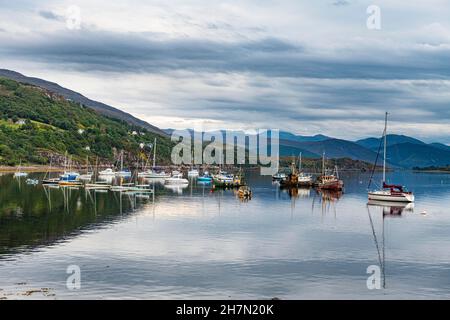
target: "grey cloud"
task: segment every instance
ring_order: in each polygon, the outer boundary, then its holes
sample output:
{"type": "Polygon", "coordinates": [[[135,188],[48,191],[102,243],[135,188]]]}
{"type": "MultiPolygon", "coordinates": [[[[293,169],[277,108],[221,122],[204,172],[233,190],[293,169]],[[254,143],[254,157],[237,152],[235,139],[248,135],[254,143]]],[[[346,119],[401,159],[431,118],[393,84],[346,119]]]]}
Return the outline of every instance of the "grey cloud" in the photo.
{"type": "Polygon", "coordinates": [[[53,64],[57,63],[67,65],[78,70],[85,70],[139,72],[162,72],[172,70],[206,71],[217,72],[249,72],[278,77],[344,78],[369,79],[448,79],[450,74],[450,50],[446,49],[427,50],[414,48],[399,55],[390,52],[388,48],[374,51],[375,59],[360,53],[356,50],[343,51],[336,55],[326,56],[309,48],[287,42],[273,37],[255,41],[244,41],[228,43],[187,38],[163,39],[158,34],[118,33],[82,30],[78,32],[69,31],[44,37],[34,41],[25,40],[12,43],[2,49],[5,54],[28,57],[53,64]]]}
{"type": "Polygon", "coordinates": [[[63,17],[60,16],[50,11],[39,11],[39,15],[44,18],[50,20],[55,20],[59,21],[62,20],[63,17]]]}
{"type": "MultiPolygon", "coordinates": [[[[435,81],[450,79],[450,50],[441,48],[425,49],[413,46],[399,53],[381,47],[368,55],[364,48],[359,51],[355,49],[342,50],[339,54],[324,54],[304,45],[294,44],[274,37],[253,41],[222,42],[188,38],[166,39],[159,34],[145,33],[118,33],[82,30],[55,34],[32,40],[15,40],[0,48],[0,55],[42,62],[63,69],[69,68],[91,74],[97,71],[105,72],[135,74],[162,74],[168,78],[177,78],[171,72],[186,71],[196,80],[202,83],[202,89],[214,88],[217,94],[212,97],[187,84],[176,96],[169,92],[154,93],[164,96],[166,108],[156,111],[162,115],[175,115],[188,118],[195,117],[234,122],[253,121],[285,124],[291,128],[296,128],[308,122],[329,123],[336,121],[348,122],[350,129],[353,122],[379,120],[384,110],[393,111],[392,121],[423,123],[448,123],[450,116],[450,99],[446,94],[450,89],[450,85],[444,81],[441,85],[435,81]],[[248,78],[245,89],[253,94],[247,97],[227,95],[228,78],[210,79],[208,73],[241,74],[248,78]]],[[[329,132],[325,124],[320,133],[333,135],[337,132],[329,132]]],[[[144,94],[136,100],[147,101],[153,98],[144,94]]],[[[442,141],[448,143],[448,139],[443,132],[442,141]]]]}

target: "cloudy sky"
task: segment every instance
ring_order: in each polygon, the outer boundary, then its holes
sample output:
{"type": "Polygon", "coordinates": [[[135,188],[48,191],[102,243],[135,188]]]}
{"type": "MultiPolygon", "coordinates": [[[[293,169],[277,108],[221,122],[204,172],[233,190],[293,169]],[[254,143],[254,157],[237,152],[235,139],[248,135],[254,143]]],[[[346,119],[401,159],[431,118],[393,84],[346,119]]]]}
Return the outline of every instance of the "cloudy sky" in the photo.
{"type": "Polygon", "coordinates": [[[384,110],[391,112],[391,132],[416,136],[429,142],[439,141],[450,144],[450,0],[411,1],[389,0],[370,1],[358,0],[324,0],[318,1],[282,0],[218,1],[214,0],[118,1],[19,1],[0,0],[0,67],[53,81],[97,100],[113,105],[162,128],[235,129],[277,128],[305,135],[322,134],[351,139],[380,134],[384,110]],[[375,3],[381,10],[381,30],[367,28],[367,7],[375,3]],[[81,11],[77,19],[76,7],[81,11]]]}

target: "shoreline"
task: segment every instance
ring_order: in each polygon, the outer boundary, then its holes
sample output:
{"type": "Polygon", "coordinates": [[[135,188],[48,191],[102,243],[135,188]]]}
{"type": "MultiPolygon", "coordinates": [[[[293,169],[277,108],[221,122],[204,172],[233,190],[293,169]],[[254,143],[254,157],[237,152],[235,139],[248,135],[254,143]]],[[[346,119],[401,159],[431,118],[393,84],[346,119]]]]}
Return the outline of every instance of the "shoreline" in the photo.
{"type": "Polygon", "coordinates": [[[445,173],[450,174],[450,171],[448,170],[413,170],[413,172],[424,173],[445,173]]]}
{"type": "MultiPolygon", "coordinates": [[[[53,172],[57,172],[64,171],[64,167],[52,167],[45,165],[30,165],[26,166],[21,166],[20,169],[21,172],[48,172],[46,171],[53,172]]],[[[8,173],[12,173],[18,171],[19,167],[17,166],[0,166],[0,172],[8,173]]]]}

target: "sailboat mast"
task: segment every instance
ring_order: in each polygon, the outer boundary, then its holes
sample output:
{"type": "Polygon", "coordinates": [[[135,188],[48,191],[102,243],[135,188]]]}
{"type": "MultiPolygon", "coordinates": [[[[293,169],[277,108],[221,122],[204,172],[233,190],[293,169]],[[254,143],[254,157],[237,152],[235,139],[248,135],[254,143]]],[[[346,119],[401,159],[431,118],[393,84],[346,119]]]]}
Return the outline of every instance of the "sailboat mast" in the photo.
{"type": "Polygon", "coordinates": [[[299,158],[299,172],[301,172],[302,168],[302,154],[300,151],[299,158]]]}
{"type": "Polygon", "coordinates": [[[325,173],[325,151],[323,152],[322,167],[322,174],[324,177],[325,173]]]}
{"type": "Polygon", "coordinates": [[[123,171],[123,164],[124,152],[122,149],[121,156],[121,171],[123,171]]]}
{"type": "Polygon", "coordinates": [[[383,166],[383,185],[386,181],[386,164],[387,146],[387,126],[388,116],[388,112],[386,112],[385,117],[385,121],[384,138],[384,149],[383,166]]]}
{"type": "Polygon", "coordinates": [[[156,146],[157,140],[155,137],[154,142],[154,146],[153,161],[153,167],[154,169],[156,165],[155,161],[156,163],[156,146]]]}

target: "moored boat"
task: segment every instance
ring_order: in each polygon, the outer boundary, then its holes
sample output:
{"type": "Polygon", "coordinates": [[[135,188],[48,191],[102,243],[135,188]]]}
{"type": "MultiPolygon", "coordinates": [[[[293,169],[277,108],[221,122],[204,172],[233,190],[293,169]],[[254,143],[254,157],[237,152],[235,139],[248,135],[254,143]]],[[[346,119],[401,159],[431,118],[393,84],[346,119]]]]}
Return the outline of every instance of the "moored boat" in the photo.
{"type": "Polygon", "coordinates": [[[152,170],[145,170],[147,171],[139,172],[138,175],[139,177],[144,178],[155,179],[159,179],[170,178],[171,175],[167,173],[164,171],[159,171],[159,172],[152,170]]]}
{"type": "Polygon", "coordinates": [[[285,179],[281,179],[280,182],[280,186],[288,188],[293,187],[310,187],[312,184],[312,176],[310,175],[305,174],[302,170],[302,159],[301,154],[300,152],[299,158],[299,162],[298,171],[295,165],[295,160],[292,161],[291,166],[290,172],[286,177],[285,179]]]}
{"type": "Polygon", "coordinates": [[[59,184],[60,179],[56,178],[47,178],[42,180],[42,184],[47,185],[55,185],[59,184]]]}
{"type": "Polygon", "coordinates": [[[115,176],[116,174],[116,173],[113,169],[109,168],[106,169],[101,171],[99,171],[99,175],[104,176],[115,176]]]}
{"type": "Polygon", "coordinates": [[[285,180],[287,177],[286,173],[281,173],[279,172],[275,174],[272,177],[272,178],[274,181],[278,181],[285,180]]]}
{"type": "Polygon", "coordinates": [[[391,185],[383,184],[383,190],[369,191],[368,196],[369,200],[383,201],[392,202],[414,202],[415,198],[413,193],[405,190],[403,186],[397,185],[391,185]]]}
{"type": "MultiPolygon", "coordinates": [[[[411,203],[415,201],[415,197],[413,193],[406,190],[404,186],[386,183],[386,174],[387,140],[387,132],[388,114],[386,111],[385,118],[385,127],[383,133],[383,137],[380,141],[380,146],[378,150],[377,159],[378,159],[380,153],[381,147],[381,143],[384,143],[383,171],[382,186],[381,190],[369,191],[368,194],[368,199],[378,201],[401,202],[411,203]]],[[[377,163],[377,161],[375,161],[368,187],[369,189],[371,184],[377,163]]]]}
{"type": "Polygon", "coordinates": [[[156,156],[157,140],[155,137],[154,142],[153,146],[152,144],[153,152],[153,162],[152,169],[146,169],[147,165],[147,163],[144,167],[144,171],[138,172],[138,177],[144,178],[157,179],[161,179],[170,178],[170,174],[167,173],[163,171],[158,171],[154,168],[156,168],[156,156]]]}
{"type": "Polygon", "coordinates": [[[318,189],[334,191],[342,191],[344,187],[344,182],[339,178],[339,174],[337,166],[335,166],[335,169],[333,173],[329,174],[328,174],[326,169],[325,166],[325,152],[323,153],[322,166],[322,173],[317,179],[315,183],[315,185],[318,189]]]}
{"type": "Polygon", "coordinates": [[[213,179],[210,175],[208,171],[205,171],[201,177],[200,175],[197,179],[198,182],[208,183],[212,182],[212,178],[213,179]]]}
{"type": "Polygon", "coordinates": [[[220,171],[219,174],[215,175],[212,176],[213,179],[213,183],[214,187],[223,188],[235,188],[239,187],[243,185],[242,178],[241,176],[235,176],[224,171],[220,171]]]}
{"type": "Polygon", "coordinates": [[[199,175],[199,171],[196,169],[192,169],[188,171],[188,177],[198,177],[199,175]]]}

